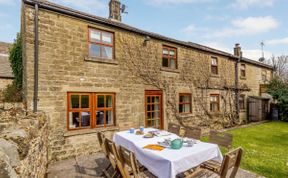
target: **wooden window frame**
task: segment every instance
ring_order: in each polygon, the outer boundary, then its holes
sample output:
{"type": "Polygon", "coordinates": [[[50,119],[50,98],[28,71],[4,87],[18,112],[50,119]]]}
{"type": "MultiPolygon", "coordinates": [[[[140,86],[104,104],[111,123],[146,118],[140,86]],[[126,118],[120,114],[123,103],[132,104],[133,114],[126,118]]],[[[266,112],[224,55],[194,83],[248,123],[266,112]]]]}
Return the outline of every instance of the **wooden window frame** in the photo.
{"type": "Polygon", "coordinates": [[[240,76],[245,78],[246,77],[246,64],[242,64],[240,65],[240,76]],[[242,67],[244,67],[242,68],[242,67]],[[244,68],[244,69],[243,69],[244,68]]]}
{"type": "Polygon", "coordinates": [[[163,45],[162,48],[162,67],[163,67],[171,69],[178,69],[178,62],[177,58],[178,58],[177,48],[165,45],[163,45]],[[164,49],[168,50],[168,52],[170,51],[174,51],[175,53],[175,57],[170,56],[169,54],[167,55],[163,54],[164,49]],[[168,59],[168,67],[164,66],[163,65],[163,60],[164,58],[168,59]],[[175,60],[175,68],[171,68],[171,59],[174,60],[175,60]]]}
{"type": "MultiPolygon", "coordinates": [[[[97,128],[107,128],[116,126],[116,95],[115,93],[105,92],[67,92],[67,130],[70,131],[81,130],[97,128]],[[112,110],[113,112],[113,124],[111,125],[106,125],[106,112],[104,112],[104,125],[97,126],[99,125],[96,124],[97,98],[95,98],[99,95],[103,95],[107,96],[111,95],[112,97],[112,108],[100,108],[99,110],[103,111],[112,110]],[[82,128],[80,127],[78,128],[70,128],[69,117],[69,112],[78,112],[81,114],[82,111],[89,112],[90,112],[90,127],[86,127],[82,128]],[[89,97],[89,105],[90,107],[88,109],[84,108],[82,110],[81,105],[81,97],[79,97],[79,108],[71,108],[71,96],[73,95],[79,95],[77,96],[88,95],[89,97]]],[[[81,122],[80,125],[81,126],[81,122]]]]}
{"type": "Polygon", "coordinates": [[[211,69],[210,69],[212,74],[215,75],[219,75],[218,65],[218,61],[219,62],[217,57],[211,57],[211,69]],[[217,60],[216,61],[216,65],[212,63],[213,59],[217,60]],[[215,74],[213,68],[216,68],[216,72],[215,74]]]}
{"type": "Polygon", "coordinates": [[[179,100],[178,107],[180,107],[180,105],[185,105],[189,104],[190,108],[190,112],[180,112],[180,110],[178,111],[179,113],[184,115],[185,114],[191,114],[192,112],[192,94],[190,93],[179,93],[179,100]],[[189,96],[190,101],[188,102],[180,102],[180,97],[182,96],[189,96]]]}
{"type": "Polygon", "coordinates": [[[210,94],[209,100],[210,106],[210,112],[220,112],[220,94],[210,94]],[[216,103],[218,107],[218,110],[216,111],[212,111],[211,108],[211,104],[214,104],[212,103],[216,103]],[[211,97],[215,97],[216,95],[217,99],[217,102],[211,102],[211,97]]]}
{"type": "Polygon", "coordinates": [[[240,110],[246,110],[245,103],[245,97],[246,99],[245,95],[241,94],[243,95],[240,95],[239,99],[239,106],[240,110]],[[243,103],[241,102],[240,101],[243,101],[243,103]],[[242,98],[242,99],[241,100],[241,98],[242,98]]]}
{"type": "Polygon", "coordinates": [[[103,60],[115,60],[115,33],[112,31],[111,31],[100,29],[93,27],[88,26],[88,41],[87,39],[88,45],[88,49],[89,57],[94,58],[102,59],[103,60]],[[99,45],[102,47],[102,46],[111,47],[112,47],[112,57],[111,59],[109,58],[104,58],[102,55],[102,51],[100,48],[100,57],[94,56],[90,56],[90,44],[99,45]],[[96,42],[91,40],[91,31],[97,31],[101,33],[100,36],[100,41],[102,41],[102,34],[103,32],[109,34],[113,35],[112,36],[112,44],[109,44],[101,42],[96,42]]]}

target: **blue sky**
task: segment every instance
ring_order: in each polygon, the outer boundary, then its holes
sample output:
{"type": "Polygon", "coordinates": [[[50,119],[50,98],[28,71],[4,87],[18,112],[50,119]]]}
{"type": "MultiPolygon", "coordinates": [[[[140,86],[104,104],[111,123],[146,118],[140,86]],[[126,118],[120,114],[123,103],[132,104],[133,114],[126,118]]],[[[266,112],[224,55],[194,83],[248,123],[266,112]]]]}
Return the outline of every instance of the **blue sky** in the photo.
{"type": "MultiPolygon", "coordinates": [[[[232,53],[233,47],[235,43],[240,43],[243,50],[244,56],[257,60],[261,55],[260,46],[260,42],[264,41],[265,58],[269,58],[273,54],[275,55],[288,54],[288,25],[287,21],[288,15],[288,4],[287,0],[122,0],[121,2],[127,5],[129,14],[123,14],[123,23],[149,31],[185,41],[190,41],[232,53]]],[[[20,31],[20,14],[21,0],[0,0],[0,41],[11,42],[15,39],[16,33],[20,31]]],[[[50,0],[50,1],[77,9],[85,12],[104,17],[108,16],[108,0],[50,0]]]]}

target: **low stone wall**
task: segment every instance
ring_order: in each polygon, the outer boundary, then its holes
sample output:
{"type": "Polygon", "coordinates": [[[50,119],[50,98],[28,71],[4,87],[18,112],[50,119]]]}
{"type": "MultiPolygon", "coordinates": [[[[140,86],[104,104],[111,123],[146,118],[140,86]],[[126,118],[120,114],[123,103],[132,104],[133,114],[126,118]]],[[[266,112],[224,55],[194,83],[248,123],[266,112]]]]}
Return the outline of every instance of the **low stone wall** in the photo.
{"type": "Polygon", "coordinates": [[[47,122],[47,116],[43,113],[28,113],[21,109],[11,109],[7,110],[0,110],[0,178],[10,178],[19,177],[28,178],[32,177],[43,178],[45,177],[48,161],[48,144],[49,130],[47,122]]]}

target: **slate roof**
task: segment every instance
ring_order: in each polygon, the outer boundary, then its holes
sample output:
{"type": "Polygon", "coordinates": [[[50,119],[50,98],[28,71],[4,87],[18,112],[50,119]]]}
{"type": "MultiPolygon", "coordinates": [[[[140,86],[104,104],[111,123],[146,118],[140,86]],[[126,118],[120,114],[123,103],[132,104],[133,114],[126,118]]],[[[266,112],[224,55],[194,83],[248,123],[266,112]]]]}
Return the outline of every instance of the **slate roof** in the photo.
{"type": "MultiPolygon", "coordinates": [[[[38,1],[39,6],[39,8],[41,8],[63,14],[79,18],[90,21],[95,23],[99,23],[118,28],[122,29],[136,33],[153,38],[180,45],[183,46],[192,48],[211,53],[225,56],[233,59],[237,59],[237,56],[234,55],[223,51],[211,48],[206,46],[191,42],[188,42],[182,41],[164,36],[156,33],[146,31],[130,26],[121,22],[114,21],[109,19],[93,15],[79,11],[47,1],[38,1]]],[[[243,61],[251,64],[264,67],[269,69],[273,69],[273,67],[269,65],[265,64],[246,58],[244,58],[243,61]]],[[[38,0],[23,0],[24,3],[30,5],[35,5],[36,1],[38,0]]]]}

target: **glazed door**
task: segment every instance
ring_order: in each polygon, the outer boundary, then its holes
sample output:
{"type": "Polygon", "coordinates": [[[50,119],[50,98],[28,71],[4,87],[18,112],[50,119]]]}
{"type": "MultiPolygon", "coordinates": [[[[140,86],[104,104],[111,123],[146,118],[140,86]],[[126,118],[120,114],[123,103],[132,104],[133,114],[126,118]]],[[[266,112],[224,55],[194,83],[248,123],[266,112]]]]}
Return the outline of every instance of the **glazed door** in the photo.
{"type": "Polygon", "coordinates": [[[162,104],[162,91],[146,91],[145,94],[145,127],[151,127],[161,129],[163,129],[163,123],[162,104]]]}

